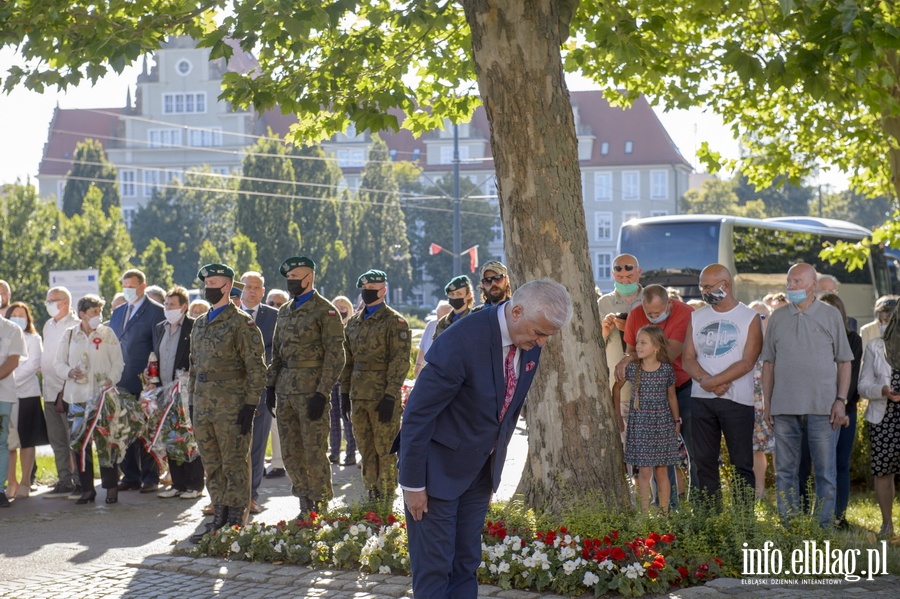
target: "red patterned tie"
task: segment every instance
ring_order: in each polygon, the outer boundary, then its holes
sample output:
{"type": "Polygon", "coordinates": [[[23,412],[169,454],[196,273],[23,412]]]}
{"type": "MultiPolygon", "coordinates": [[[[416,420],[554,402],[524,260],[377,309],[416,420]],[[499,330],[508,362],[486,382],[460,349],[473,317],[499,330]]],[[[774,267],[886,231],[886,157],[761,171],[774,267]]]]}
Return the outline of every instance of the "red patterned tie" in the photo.
{"type": "Polygon", "coordinates": [[[502,422],[504,417],[510,406],[514,395],[517,383],[517,377],[515,371],[515,361],[516,347],[513,343],[509,349],[505,361],[506,389],[506,394],[499,418],[499,422],[502,422]]]}

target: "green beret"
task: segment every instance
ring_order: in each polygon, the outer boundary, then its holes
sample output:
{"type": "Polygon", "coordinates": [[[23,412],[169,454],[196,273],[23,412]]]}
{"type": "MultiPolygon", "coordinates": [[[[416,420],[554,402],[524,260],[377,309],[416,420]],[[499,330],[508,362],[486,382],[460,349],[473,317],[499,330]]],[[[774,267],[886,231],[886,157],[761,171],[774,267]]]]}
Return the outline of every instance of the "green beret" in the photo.
{"type": "Polygon", "coordinates": [[[362,288],[365,284],[374,283],[387,283],[387,276],[385,272],[374,269],[370,269],[358,277],[357,288],[362,288]]]}
{"type": "Polygon", "coordinates": [[[214,263],[212,264],[208,264],[200,268],[197,276],[201,281],[205,281],[206,277],[211,276],[224,276],[233,279],[235,275],[234,270],[225,264],[214,263]]]}
{"type": "Polygon", "coordinates": [[[445,287],[445,293],[447,294],[472,285],[471,284],[470,280],[467,276],[463,275],[453,278],[445,287]]]}
{"type": "Polygon", "coordinates": [[[284,260],[280,267],[280,272],[282,276],[286,277],[289,272],[294,269],[300,267],[306,267],[311,268],[314,272],[316,269],[316,265],[313,260],[305,256],[296,256],[284,260]]]}
{"type": "Polygon", "coordinates": [[[483,278],[486,271],[492,271],[498,274],[507,275],[508,273],[507,267],[502,263],[498,261],[488,261],[483,265],[481,269],[481,274],[483,278]]]}

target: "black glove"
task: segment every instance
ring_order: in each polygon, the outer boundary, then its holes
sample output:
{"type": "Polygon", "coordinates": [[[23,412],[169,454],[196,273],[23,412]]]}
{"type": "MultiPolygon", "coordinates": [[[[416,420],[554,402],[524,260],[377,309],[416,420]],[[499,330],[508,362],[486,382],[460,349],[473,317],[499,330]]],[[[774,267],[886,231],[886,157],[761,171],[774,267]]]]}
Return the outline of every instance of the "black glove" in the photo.
{"type": "Polygon", "coordinates": [[[240,434],[245,435],[251,432],[254,418],[256,413],[256,409],[254,405],[249,404],[245,404],[239,412],[236,424],[240,425],[240,434]]]}
{"type": "Polygon", "coordinates": [[[395,398],[386,395],[379,403],[377,408],[380,423],[388,423],[391,421],[396,401],[395,398]]]}
{"type": "Polygon", "coordinates": [[[351,402],[349,394],[340,394],[342,416],[345,418],[349,418],[351,413],[351,402]]]}
{"type": "Polygon", "coordinates": [[[312,421],[318,421],[323,416],[325,406],[328,400],[323,394],[317,392],[308,398],[307,403],[307,412],[308,418],[312,421]]]}
{"type": "Polygon", "coordinates": [[[266,397],[265,402],[268,410],[273,418],[276,418],[275,407],[276,409],[276,395],[274,387],[266,387],[266,397]]]}

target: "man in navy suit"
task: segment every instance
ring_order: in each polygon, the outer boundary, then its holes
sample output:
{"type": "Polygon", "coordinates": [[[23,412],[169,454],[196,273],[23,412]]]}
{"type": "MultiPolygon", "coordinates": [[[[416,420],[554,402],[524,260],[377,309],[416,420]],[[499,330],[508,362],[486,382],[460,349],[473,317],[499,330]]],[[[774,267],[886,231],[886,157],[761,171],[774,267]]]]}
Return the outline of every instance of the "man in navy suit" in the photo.
{"type": "MultiPolygon", "coordinates": [[[[153,327],[164,319],[163,306],[144,294],[147,286],[145,274],[138,269],[131,269],[122,274],[123,293],[127,302],[113,311],[109,325],[117,335],[120,343],[125,365],[123,373],[118,385],[137,397],[142,389],[140,375],[147,367],[149,355],[153,349],[153,327]]],[[[144,448],[141,441],[135,441],[128,448],[120,466],[123,473],[123,479],[118,486],[119,490],[140,489],[142,493],[154,492],[158,489],[159,473],[157,464],[144,448]]]]}
{"type": "MultiPolygon", "coordinates": [[[[251,271],[243,274],[240,280],[244,285],[241,295],[241,308],[251,316],[262,333],[265,350],[266,366],[270,365],[272,357],[272,346],[278,311],[264,303],[265,291],[263,276],[257,272],[251,271]]],[[[265,451],[272,423],[272,416],[265,404],[266,392],[263,391],[253,424],[253,434],[251,448],[251,468],[252,472],[250,514],[261,513],[261,507],[258,502],[258,489],[262,481],[265,469],[265,451]]]]}
{"type": "Polygon", "coordinates": [[[571,297],[563,286],[546,278],[520,286],[510,301],[473,313],[446,330],[430,347],[427,366],[421,372],[404,411],[401,430],[393,446],[399,453],[399,482],[404,494],[414,595],[431,598],[478,596],[476,572],[481,562],[481,533],[491,494],[498,488],[508,445],[538,365],[541,350],[550,336],[560,331],[572,317],[571,297]]]}

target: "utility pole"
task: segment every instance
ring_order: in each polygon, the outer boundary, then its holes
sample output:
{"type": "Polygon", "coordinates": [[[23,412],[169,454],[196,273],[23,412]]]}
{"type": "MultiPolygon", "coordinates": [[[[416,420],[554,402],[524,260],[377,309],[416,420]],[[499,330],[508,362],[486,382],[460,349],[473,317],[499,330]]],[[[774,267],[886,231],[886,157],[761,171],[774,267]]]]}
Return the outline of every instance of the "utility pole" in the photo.
{"type": "Polygon", "coordinates": [[[453,127],[453,219],[453,277],[459,275],[461,271],[461,262],[460,257],[461,251],[460,194],[460,168],[459,145],[459,136],[458,125],[454,122],[453,127]]]}

